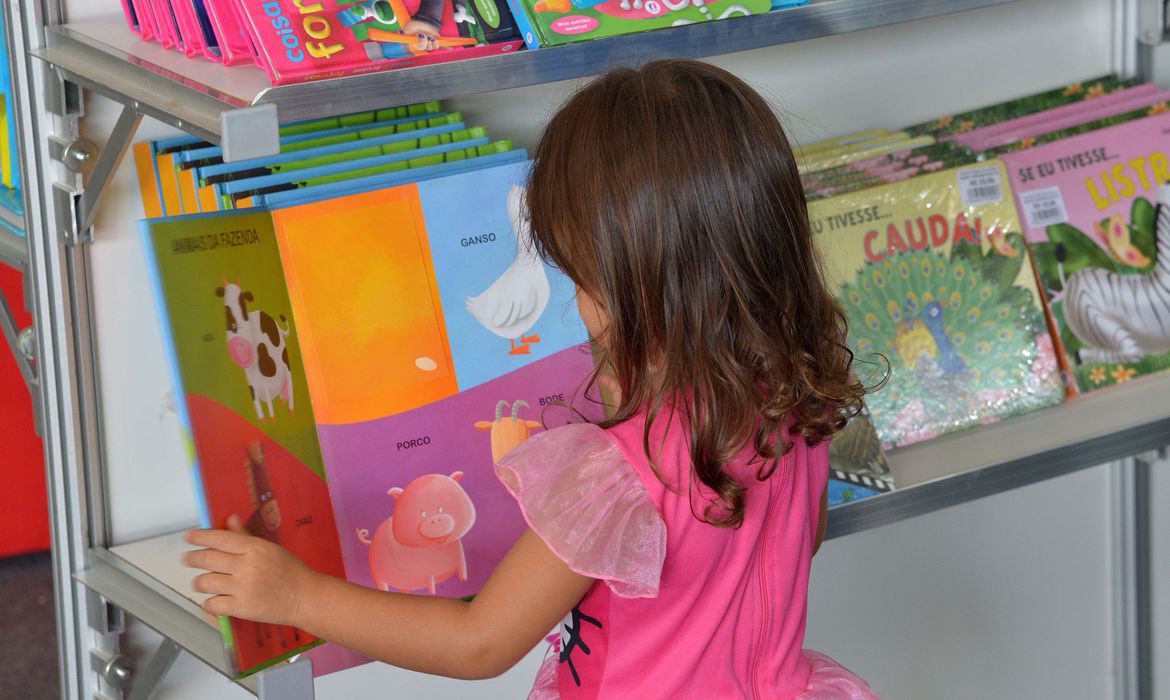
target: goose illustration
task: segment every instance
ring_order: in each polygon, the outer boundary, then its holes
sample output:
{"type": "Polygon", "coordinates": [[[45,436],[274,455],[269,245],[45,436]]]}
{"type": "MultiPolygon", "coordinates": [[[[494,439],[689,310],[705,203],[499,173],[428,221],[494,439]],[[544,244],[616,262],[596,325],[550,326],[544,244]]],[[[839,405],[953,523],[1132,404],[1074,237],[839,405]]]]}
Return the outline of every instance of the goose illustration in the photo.
{"type": "Polygon", "coordinates": [[[517,256],[511,265],[480,295],[466,298],[466,309],[487,330],[511,342],[510,355],[525,355],[531,352],[530,344],[541,342],[539,335],[526,336],[546,309],[550,296],[550,286],[543,263],[537,255],[532,244],[529,221],[524,202],[524,189],[515,185],[508,194],[507,206],[517,244],[517,256]]]}

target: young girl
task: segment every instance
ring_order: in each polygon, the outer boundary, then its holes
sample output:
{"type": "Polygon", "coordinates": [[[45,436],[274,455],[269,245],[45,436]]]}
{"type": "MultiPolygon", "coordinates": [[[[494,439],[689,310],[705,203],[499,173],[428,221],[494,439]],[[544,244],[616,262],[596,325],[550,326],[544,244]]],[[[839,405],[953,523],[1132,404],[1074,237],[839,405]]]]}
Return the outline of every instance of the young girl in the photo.
{"type": "Polygon", "coordinates": [[[763,99],[735,76],[700,62],[664,61],[608,74],[584,88],[553,117],[536,152],[527,197],[538,252],[577,283],[579,307],[607,376],[613,416],[601,425],[575,424],[538,434],[500,460],[496,473],[516,498],[529,526],[472,602],[373,590],[315,573],[278,545],[245,534],[234,517],[227,531],[192,531],[187,564],[210,571],[195,578],[195,590],[212,594],[203,607],[211,613],[293,626],[399,667],[462,678],[488,678],[509,669],[561,620],[564,626],[537,678],[531,698],[728,698],[862,700],[876,697],[865,683],[823,655],[802,650],[810,561],[824,534],[828,441],[857,407],[863,391],[851,373],[843,312],[827,288],[813,247],[797,165],[780,125],[763,99]]]}

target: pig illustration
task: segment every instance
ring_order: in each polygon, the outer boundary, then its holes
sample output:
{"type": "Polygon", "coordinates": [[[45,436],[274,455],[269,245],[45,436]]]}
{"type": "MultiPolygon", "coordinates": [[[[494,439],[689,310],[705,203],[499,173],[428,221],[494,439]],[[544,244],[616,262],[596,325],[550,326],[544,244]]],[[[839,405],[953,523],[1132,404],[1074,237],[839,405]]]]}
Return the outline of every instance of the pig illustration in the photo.
{"type": "Polygon", "coordinates": [[[392,488],[386,493],[397,502],[393,515],[380,524],[371,539],[367,529],[357,529],[359,540],[370,547],[371,572],[376,586],[383,590],[395,589],[406,592],[424,589],[435,595],[436,586],[457,573],[461,582],[468,579],[466,559],[461,539],[474,525],[476,514],[472,501],[460,484],[464,473],[457,471],[450,475],[430,474],[418,477],[404,488],[392,488]]]}

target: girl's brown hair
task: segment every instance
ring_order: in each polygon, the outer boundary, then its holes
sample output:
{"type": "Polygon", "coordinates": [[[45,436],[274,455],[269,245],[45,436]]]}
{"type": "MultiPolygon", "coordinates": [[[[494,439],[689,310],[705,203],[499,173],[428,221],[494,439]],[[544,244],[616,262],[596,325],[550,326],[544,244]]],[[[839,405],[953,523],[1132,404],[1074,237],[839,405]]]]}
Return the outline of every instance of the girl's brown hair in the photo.
{"type": "Polygon", "coordinates": [[[825,282],[813,245],[797,163],[778,120],[762,97],[731,73],[704,63],[672,60],[612,71],[583,88],[552,118],[537,148],[527,196],[535,247],[547,261],[564,271],[607,315],[607,327],[595,343],[600,367],[611,367],[622,394],[609,426],[650,407],[643,442],[650,458],[650,426],[663,409],[677,410],[690,429],[693,474],[722,501],[704,510],[703,520],[732,528],[742,522],[746,489],[724,468],[749,442],[760,457],[757,479],[770,478],[791,445],[782,441],[782,429],[812,445],[831,437],[859,408],[864,390],[851,373],[852,355],[845,345],[846,316],[825,282]]]}

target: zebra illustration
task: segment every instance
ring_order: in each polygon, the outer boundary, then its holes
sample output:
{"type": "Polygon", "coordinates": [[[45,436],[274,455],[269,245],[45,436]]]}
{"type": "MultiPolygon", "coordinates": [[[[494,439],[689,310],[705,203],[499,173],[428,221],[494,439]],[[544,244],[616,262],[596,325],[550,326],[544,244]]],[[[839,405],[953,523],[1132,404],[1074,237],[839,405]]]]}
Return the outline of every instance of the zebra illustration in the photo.
{"type": "Polygon", "coordinates": [[[1086,347],[1077,353],[1078,363],[1128,363],[1140,361],[1143,356],[1170,352],[1170,186],[1162,185],[1157,192],[1155,268],[1146,275],[1122,275],[1100,268],[1086,268],[1075,273],[1065,281],[1063,272],[1064,248],[1060,245],[1056,251],[1063,288],[1063,309],[1067,325],[1086,347]]]}

